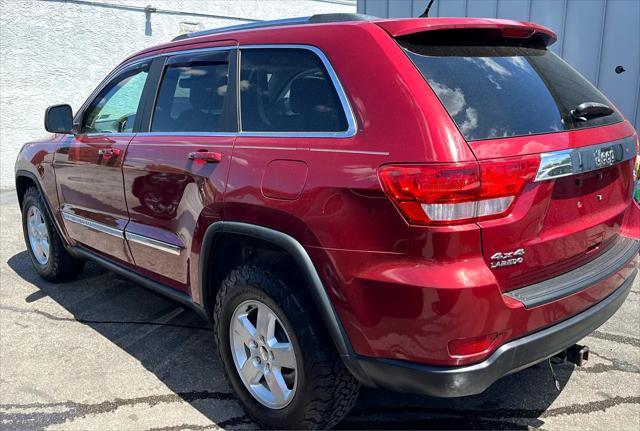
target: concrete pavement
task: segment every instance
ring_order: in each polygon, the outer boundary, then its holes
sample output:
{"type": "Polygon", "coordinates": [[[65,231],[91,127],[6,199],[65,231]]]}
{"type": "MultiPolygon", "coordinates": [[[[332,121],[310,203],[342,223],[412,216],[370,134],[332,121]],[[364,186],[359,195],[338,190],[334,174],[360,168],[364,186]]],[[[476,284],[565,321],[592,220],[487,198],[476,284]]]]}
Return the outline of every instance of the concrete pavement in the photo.
{"type": "MultiPolygon", "coordinates": [[[[13,191],[0,193],[1,250],[0,255],[0,429],[11,430],[61,429],[68,430],[169,430],[256,429],[234,398],[223,377],[221,365],[214,350],[210,328],[193,313],[91,263],[76,282],[53,284],[40,280],[32,268],[22,237],[20,215],[13,191]]],[[[557,391],[546,363],[504,378],[480,396],[444,400],[363,389],[360,401],[352,413],[339,427],[347,429],[525,429],[529,428],[598,430],[603,429],[640,430],[640,281],[636,279],[633,290],[621,310],[607,323],[584,341],[592,350],[591,359],[585,368],[575,368],[568,364],[554,366],[562,389],[557,391]]]]}

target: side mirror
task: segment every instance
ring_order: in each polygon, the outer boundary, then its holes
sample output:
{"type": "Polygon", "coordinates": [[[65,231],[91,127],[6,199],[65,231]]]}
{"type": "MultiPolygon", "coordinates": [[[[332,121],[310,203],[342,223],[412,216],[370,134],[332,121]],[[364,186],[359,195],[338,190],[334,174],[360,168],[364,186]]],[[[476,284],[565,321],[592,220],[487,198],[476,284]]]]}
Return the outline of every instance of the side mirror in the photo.
{"type": "Polygon", "coordinates": [[[47,108],[45,112],[45,119],[44,124],[47,131],[52,133],[71,134],[73,133],[73,123],[72,108],[66,104],[62,104],[60,105],[54,105],[47,108]]]}

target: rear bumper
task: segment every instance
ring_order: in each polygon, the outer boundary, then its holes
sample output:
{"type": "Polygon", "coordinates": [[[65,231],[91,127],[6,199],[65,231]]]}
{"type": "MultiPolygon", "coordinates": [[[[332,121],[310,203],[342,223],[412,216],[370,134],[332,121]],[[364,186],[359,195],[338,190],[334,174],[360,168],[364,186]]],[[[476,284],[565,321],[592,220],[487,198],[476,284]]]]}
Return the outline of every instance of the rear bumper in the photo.
{"type": "Polygon", "coordinates": [[[472,395],[483,392],[493,383],[500,378],[538,363],[564,350],[588,335],[605,322],[615,313],[625,300],[639,271],[635,269],[621,284],[615,291],[598,303],[576,315],[544,329],[506,343],[499,348],[488,358],[482,362],[466,366],[443,367],[423,365],[399,360],[379,359],[357,356],[350,360],[350,369],[358,371],[356,376],[367,385],[405,392],[417,393],[440,397],[454,397],[472,395]]]}

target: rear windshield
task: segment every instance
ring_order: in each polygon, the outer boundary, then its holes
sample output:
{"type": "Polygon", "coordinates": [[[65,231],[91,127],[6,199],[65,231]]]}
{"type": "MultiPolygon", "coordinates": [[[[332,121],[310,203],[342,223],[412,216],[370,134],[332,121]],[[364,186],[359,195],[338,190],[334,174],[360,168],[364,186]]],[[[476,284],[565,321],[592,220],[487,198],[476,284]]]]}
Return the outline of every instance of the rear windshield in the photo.
{"type": "Polygon", "coordinates": [[[606,116],[590,118],[586,121],[576,120],[570,115],[570,111],[586,101],[611,105],[604,96],[584,78],[555,54],[543,47],[476,45],[418,44],[408,41],[400,41],[401,46],[419,70],[445,107],[467,140],[477,140],[545,133],[610,124],[623,120],[617,112],[606,116]]]}

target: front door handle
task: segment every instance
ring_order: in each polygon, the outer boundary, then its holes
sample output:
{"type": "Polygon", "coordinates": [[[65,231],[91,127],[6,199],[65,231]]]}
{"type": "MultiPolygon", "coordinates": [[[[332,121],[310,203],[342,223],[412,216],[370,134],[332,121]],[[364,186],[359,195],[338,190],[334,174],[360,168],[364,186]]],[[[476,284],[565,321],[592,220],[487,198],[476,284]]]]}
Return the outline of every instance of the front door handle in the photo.
{"type": "Polygon", "coordinates": [[[98,155],[101,156],[104,160],[108,160],[112,157],[117,157],[121,154],[121,150],[118,148],[107,148],[103,149],[99,149],[98,151],[98,155]]]}
{"type": "Polygon", "coordinates": [[[221,153],[206,151],[198,151],[196,152],[191,152],[188,156],[190,160],[202,161],[206,162],[217,163],[222,160],[222,155],[221,153]]]}

